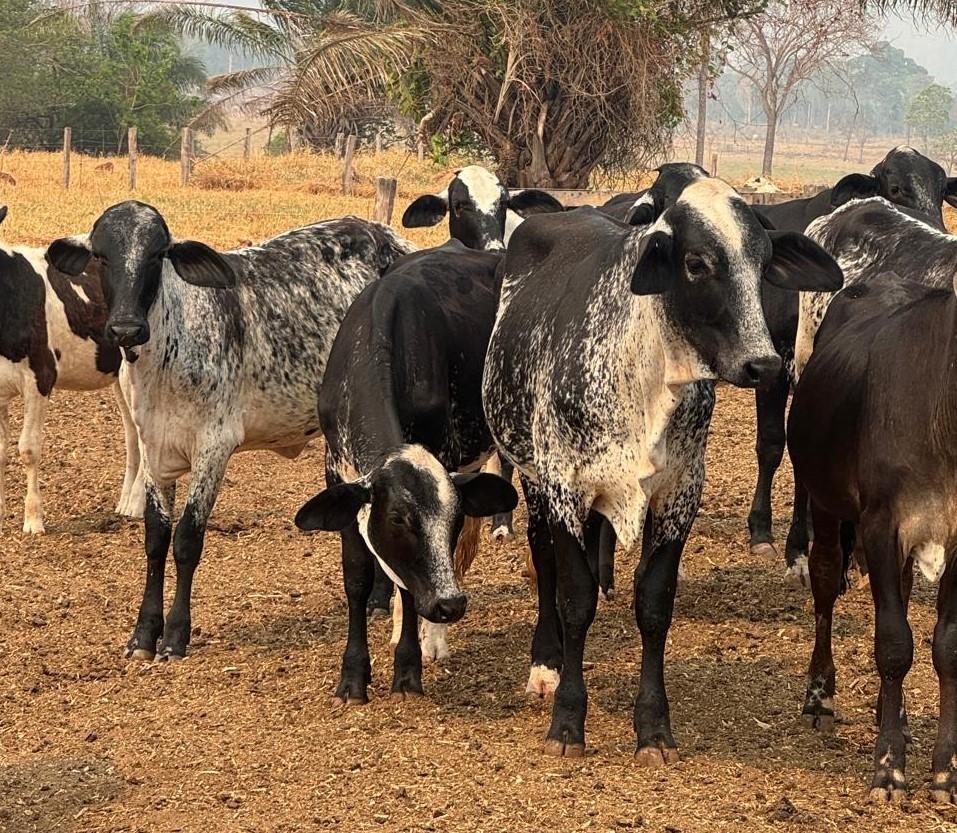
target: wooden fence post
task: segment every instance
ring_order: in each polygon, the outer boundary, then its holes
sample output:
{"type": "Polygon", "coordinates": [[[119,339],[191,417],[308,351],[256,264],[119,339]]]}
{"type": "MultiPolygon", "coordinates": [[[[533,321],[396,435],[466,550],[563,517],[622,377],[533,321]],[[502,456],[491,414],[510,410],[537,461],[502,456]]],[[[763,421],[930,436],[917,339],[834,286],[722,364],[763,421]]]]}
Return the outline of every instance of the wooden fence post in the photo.
{"type": "Polygon", "coordinates": [[[342,178],[342,184],[343,194],[348,195],[352,195],[353,175],[353,159],[357,141],[357,135],[350,135],[346,141],[344,159],[344,168],[342,178]]]}
{"type": "Polygon", "coordinates": [[[718,152],[713,152],[711,158],[711,168],[710,173],[712,177],[718,176],[718,152]]]}
{"type": "Polygon", "coordinates": [[[71,167],[72,128],[65,126],[63,140],[63,185],[66,190],[70,187],[71,167]]]}
{"type": "Polygon", "coordinates": [[[252,152],[252,128],[247,127],[245,131],[244,154],[244,160],[248,162],[251,158],[252,152]]]}
{"type": "Polygon", "coordinates": [[[344,157],[343,156],[345,135],[341,132],[336,134],[334,148],[334,154],[337,159],[344,157]]]}
{"type": "Polygon", "coordinates": [[[191,165],[192,145],[190,128],[184,126],[181,133],[181,147],[180,151],[181,159],[181,186],[186,186],[189,182],[191,170],[191,165]]]}
{"type": "Polygon", "coordinates": [[[373,211],[373,219],[378,222],[386,224],[391,224],[397,188],[397,179],[389,177],[377,177],[375,199],[373,211]]]}
{"type": "Polygon", "coordinates": [[[375,151],[376,155],[381,154],[383,147],[383,143],[382,134],[380,130],[376,135],[375,142],[375,151]]]}
{"type": "Polygon", "coordinates": [[[419,138],[417,145],[417,158],[419,163],[421,164],[424,162],[425,152],[425,144],[423,140],[419,138]]]}
{"type": "Polygon", "coordinates": [[[135,190],[137,186],[137,127],[133,126],[128,129],[129,176],[129,186],[131,190],[135,190]]]}

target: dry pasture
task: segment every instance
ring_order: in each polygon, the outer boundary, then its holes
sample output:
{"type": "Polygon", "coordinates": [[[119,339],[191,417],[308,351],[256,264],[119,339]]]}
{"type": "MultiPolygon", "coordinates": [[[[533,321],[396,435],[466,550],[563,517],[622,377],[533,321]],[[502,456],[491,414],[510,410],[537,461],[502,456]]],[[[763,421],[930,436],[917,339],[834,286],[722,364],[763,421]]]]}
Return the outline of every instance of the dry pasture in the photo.
{"type": "MultiPolygon", "coordinates": [[[[840,600],[835,638],[841,722],[833,736],[811,735],[798,722],[813,623],[808,594],[784,589],[781,564],[758,560],[748,553],[745,519],[755,476],[752,396],[726,387],[719,390],[703,505],[686,551],[687,581],[680,593],[667,653],[673,721],[684,760],[672,768],[650,771],[634,766],[631,713],[641,650],[630,605],[631,554],[619,553],[616,600],[601,606],[586,651],[589,690],[588,753],[583,760],[556,760],[539,754],[551,707],[523,696],[535,605],[519,575],[524,549],[522,516],[514,543],[484,544],[467,583],[471,606],[465,620],[451,629],[452,660],[425,670],[426,698],[407,702],[391,701],[388,624],[380,620],[371,627],[374,681],[368,706],[347,708],[330,704],[347,626],[335,535],[302,536],[290,521],[301,502],[321,487],[322,449],[317,443],[293,463],[260,451],[235,457],[212,520],[194,590],[194,640],[186,662],[145,664],[121,658],[142,591],[142,525],[112,516],[124,455],[115,407],[108,392],[55,395],[49,416],[44,475],[48,535],[22,537],[22,469],[14,458],[8,473],[10,500],[0,548],[0,831],[290,832],[297,831],[697,831],[956,830],[957,808],[932,806],[925,787],[939,701],[930,656],[934,591],[918,577],[912,611],[917,658],[906,686],[915,745],[908,762],[912,797],[900,808],[866,805],[877,685],[871,651],[873,618],[869,593],[856,589],[840,600]]],[[[368,196],[351,201],[292,189],[228,192],[181,189],[171,181],[143,193],[167,212],[174,233],[225,246],[323,216],[370,210],[368,196]]],[[[85,227],[100,208],[124,194],[121,172],[105,172],[103,188],[63,193],[42,179],[42,164],[6,157],[5,166],[19,181],[0,196],[12,205],[5,240],[36,240],[85,227]]],[[[778,479],[774,508],[780,521],[786,518],[790,476],[785,464],[778,479]]],[[[416,236],[422,244],[441,237],[439,232],[416,236]]]]}

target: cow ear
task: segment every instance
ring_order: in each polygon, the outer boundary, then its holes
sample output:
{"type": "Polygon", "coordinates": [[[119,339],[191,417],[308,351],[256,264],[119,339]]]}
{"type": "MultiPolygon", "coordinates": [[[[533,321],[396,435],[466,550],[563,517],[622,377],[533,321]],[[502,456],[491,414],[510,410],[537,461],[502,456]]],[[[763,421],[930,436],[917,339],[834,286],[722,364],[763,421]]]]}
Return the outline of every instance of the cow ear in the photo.
{"type": "Polygon", "coordinates": [[[48,263],[57,270],[65,274],[74,276],[79,275],[86,269],[92,256],[92,251],[87,241],[74,238],[60,238],[52,242],[47,248],[45,256],[48,263]]]}
{"type": "Polygon", "coordinates": [[[487,473],[465,474],[451,473],[451,479],[461,498],[464,513],[471,517],[485,517],[514,510],[518,502],[518,496],[514,487],[507,481],[498,475],[487,473]]]}
{"type": "Polygon", "coordinates": [[[836,208],[853,199],[860,199],[879,195],[879,182],[876,177],[858,173],[854,173],[846,176],[839,180],[831,190],[831,205],[836,208]]]}
{"type": "Polygon", "coordinates": [[[236,280],[235,272],[230,264],[223,256],[207,245],[196,241],[182,241],[173,244],[166,254],[178,275],[186,282],[196,286],[216,288],[227,288],[235,286],[236,280]]]}
{"type": "Polygon", "coordinates": [[[448,211],[448,202],[447,198],[435,195],[424,195],[419,197],[408,206],[403,215],[402,222],[403,227],[412,228],[434,226],[444,218],[448,211]]]}
{"type": "Polygon", "coordinates": [[[333,485],[315,496],[300,508],[295,517],[295,523],[298,528],[304,531],[322,530],[327,531],[341,531],[355,521],[358,513],[362,506],[371,502],[371,492],[367,486],[360,482],[350,482],[333,485]]]}
{"type": "Polygon", "coordinates": [[[634,226],[642,226],[649,225],[657,219],[658,214],[653,199],[647,194],[633,205],[623,221],[627,224],[634,226]]]}
{"type": "Polygon", "coordinates": [[[543,191],[536,189],[526,189],[510,197],[507,206],[521,216],[526,217],[532,214],[563,212],[564,206],[555,197],[543,191]]]}
{"type": "Polygon", "coordinates": [[[798,291],[820,291],[833,292],[839,290],[843,284],[843,271],[831,255],[817,243],[800,233],[787,231],[768,231],[773,249],[772,259],[765,271],[764,276],[770,283],[780,288],[798,291]]]}
{"type": "Polygon", "coordinates": [[[641,238],[638,247],[638,261],[631,280],[631,291],[637,295],[661,294],[671,288],[674,274],[673,253],[674,242],[671,234],[661,231],[655,231],[641,238]]]}
{"type": "Polygon", "coordinates": [[[8,207],[5,205],[0,206],[0,223],[1,225],[7,215],[8,211],[8,207]]]}
{"type": "Polygon", "coordinates": [[[957,208],[957,178],[952,177],[947,179],[944,194],[944,201],[953,207],[957,208]]]}

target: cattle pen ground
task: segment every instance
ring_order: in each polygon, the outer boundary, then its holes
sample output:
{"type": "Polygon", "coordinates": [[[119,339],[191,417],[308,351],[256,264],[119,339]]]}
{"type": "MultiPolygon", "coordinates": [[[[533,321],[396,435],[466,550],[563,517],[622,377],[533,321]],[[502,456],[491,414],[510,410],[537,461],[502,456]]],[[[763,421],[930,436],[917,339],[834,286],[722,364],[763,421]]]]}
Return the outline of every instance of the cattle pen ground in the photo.
{"type": "MultiPolygon", "coordinates": [[[[112,515],[123,468],[122,434],[110,392],[55,394],[47,423],[44,472],[47,536],[21,536],[23,472],[12,453],[0,560],[0,831],[345,831],[779,830],[957,830],[957,808],[931,805],[926,787],[939,704],[929,645],[934,619],[934,591],[918,576],[912,608],[916,660],[906,685],[915,748],[909,759],[910,798],[899,808],[867,805],[877,688],[872,652],[873,611],[868,591],[856,588],[839,601],[835,638],[840,722],[833,736],[812,735],[799,721],[813,625],[809,593],[783,587],[783,567],[749,555],[745,520],[755,479],[753,395],[722,386],[713,424],[704,501],[686,550],[686,571],[667,648],[667,678],[682,763],[660,771],[635,767],[631,715],[641,653],[629,592],[633,556],[619,552],[616,600],[601,604],[586,652],[589,692],[588,753],[583,760],[558,760],[540,755],[551,704],[526,701],[524,691],[535,603],[520,575],[525,549],[521,512],[515,542],[484,542],[467,581],[470,611],[450,632],[451,661],[426,668],[424,699],[395,702],[388,695],[392,664],[387,621],[370,628],[374,679],[367,707],[331,705],[347,626],[336,535],[302,536],[291,523],[297,507],[322,484],[322,448],[317,443],[293,463],[260,451],[233,459],[210,525],[194,592],[194,639],[185,662],[144,664],[121,658],[140,600],[144,564],[141,525],[112,515]]],[[[167,211],[173,233],[228,247],[326,215],[369,212],[368,195],[347,201],[311,192],[303,173],[286,163],[285,176],[302,190],[176,191],[159,187],[142,195],[167,211]]],[[[111,183],[66,193],[5,186],[1,199],[12,207],[3,239],[35,242],[85,227],[107,203],[124,196],[111,183]]],[[[783,466],[774,490],[779,537],[788,512],[789,468],[783,466]]],[[[445,174],[416,172],[396,205],[445,174]]],[[[411,235],[421,245],[442,239],[442,232],[411,235]]],[[[18,183],[36,166],[38,160],[26,160],[18,183]]]]}

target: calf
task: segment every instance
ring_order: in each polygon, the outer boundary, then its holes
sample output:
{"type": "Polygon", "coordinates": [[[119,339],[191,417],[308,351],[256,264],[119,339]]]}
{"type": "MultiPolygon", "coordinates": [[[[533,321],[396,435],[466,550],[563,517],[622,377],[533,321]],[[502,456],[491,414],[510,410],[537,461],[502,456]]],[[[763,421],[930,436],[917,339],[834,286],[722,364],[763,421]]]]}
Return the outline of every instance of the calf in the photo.
{"type": "Polygon", "coordinates": [[[109,310],[105,329],[108,338],[126,352],[133,415],[145,456],[146,509],[145,514],[146,586],[135,630],[126,648],[129,656],[152,660],[162,634],[161,657],[184,657],[190,636],[190,599],[193,577],[200,559],[207,522],[232,453],[249,449],[270,449],[292,459],[318,430],[317,389],[339,323],[356,295],[411,246],[386,227],[354,218],[333,220],[290,231],[258,246],[222,254],[197,241],[174,241],[160,212],[148,205],[130,200],[107,209],[95,223],[88,240],[64,238],[51,244],[47,257],[68,274],[79,274],[92,262],[100,272],[109,310]],[[176,592],[164,627],[163,594],[165,563],[170,543],[176,480],[190,471],[191,481],[172,547],[177,569],[176,592]]]}
{"type": "MultiPolygon", "coordinates": [[[[869,175],[855,173],[844,177],[833,187],[809,198],[755,208],[771,227],[782,230],[803,231],[813,221],[854,199],[881,196],[901,206],[923,213],[928,221],[943,231],[942,202],[957,204],[957,179],[948,179],[942,167],[911,148],[899,147],[890,151],[869,175]]],[[[748,519],[751,552],[777,557],[772,526],[771,494],[774,476],[783,458],[785,442],[785,413],[792,382],[798,315],[798,301],[793,293],[765,285],[762,292],[762,305],[773,343],[784,364],[781,373],[770,388],[756,391],[758,478],[748,519]]],[[[786,582],[798,586],[808,584],[807,561],[807,497],[800,483],[796,481],[792,517],[785,545],[786,582]]]]}
{"type": "Polygon", "coordinates": [[[480,517],[513,509],[518,499],[513,486],[493,474],[473,474],[495,450],[481,405],[481,376],[497,303],[495,272],[502,255],[469,250],[456,240],[400,259],[383,279],[366,288],[351,307],[334,342],[319,396],[319,416],[327,443],[327,488],[301,509],[295,522],[302,528],[341,531],[344,579],[349,605],[349,636],[336,697],[345,702],[366,702],[370,673],[365,610],[372,590],[374,559],[399,587],[393,694],[422,693],[421,659],[440,660],[447,657],[446,626],[464,615],[465,599],[458,586],[476,551],[480,517]],[[427,619],[419,652],[415,613],[427,619]]]}
{"type": "MultiPolygon", "coordinates": [[[[908,730],[902,685],[913,659],[913,637],[906,618],[915,562],[930,581],[940,580],[932,653],[940,685],[940,717],[932,761],[931,795],[937,801],[957,803],[957,565],[953,562],[957,543],[957,365],[957,308],[952,271],[947,289],[930,289],[885,272],[838,294],[823,320],[814,350],[797,384],[788,419],[788,448],[796,473],[810,492],[814,534],[809,566],[815,607],[816,638],[809,668],[804,718],[813,728],[832,728],[834,721],[835,668],[831,645],[833,610],[848,555],[839,532],[842,521],[855,524],[867,565],[875,608],[875,659],[881,683],[878,699],[879,732],[875,746],[871,800],[900,802],[905,796],[905,752],[908,730]]],[[[910,251],[911,275],[923,271],[918,252],[910,251]]]]}
{"type": "MultiPolygon", "coordinates": [[[[39,477],[45,414],[54,387],[69,390],[93,390],[113,385],[126,436],[126,472],[116,513],[141,517],[143,510],[143,485],[139,473],[139,453],[136,435],[127,405],[119,388],[118,375],[121,359],[118,349],[106,341],[103,331],[107,310],[98,278],[91,274],[69,276],[47,265],[42,248],[0,246],[0,427],[0,527],[5,513],[5,475],[9,437],[8,408],[15,395],[23,397],[23,425],[18,445],[27,480],[23,532],[43,533],[44,527],[39,477]]],[[[6,206],[0,207],[0,224],[7,215],[6,206]]]]}
{"type": "Polygon", "coordinates": [[[729,185],[689,166],[663,166],[652,190],[653,224],[635,229],[591,209],[531,218],[518,229],[505,256],[500,306],[487,357],[484,381],[485,412],[499,449],[524,473],[533,557],[538,574],[539,618],[533,642],[529,689],[543,693],[557,686],[545,752],[557,755],[583,755],[587,699],[582,672],[583,645],[597,605],[597,558],[602,518],[610,521],[626,548],[641,539],[643,553],[635,574],[635,610],[642,641],[642,675],[635,713],[639,761],[649,765],[677,760],[663,678],[664,647],[671,619],[680,556],[698,506],[704,475],[704,454],[717,377],[746,388],[772,380],[781,368],[759,309],[762,278],[793,289],[838,288],[841,270],[820,247],[795,232],[768,232],[729,185]],[[658,197],[663,193],[678,194],[673,202],[658,197]]]}

